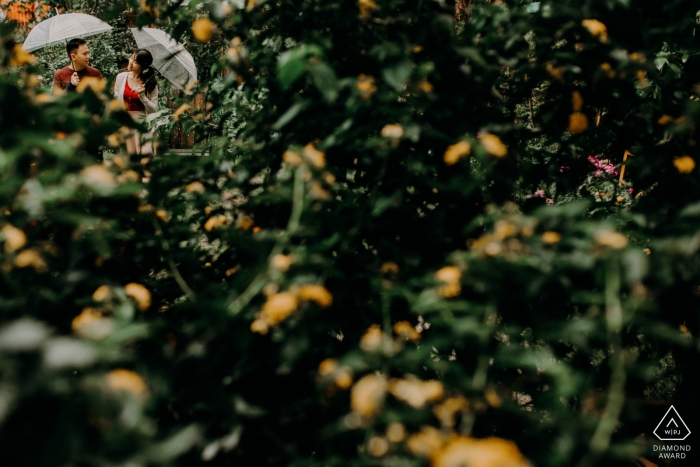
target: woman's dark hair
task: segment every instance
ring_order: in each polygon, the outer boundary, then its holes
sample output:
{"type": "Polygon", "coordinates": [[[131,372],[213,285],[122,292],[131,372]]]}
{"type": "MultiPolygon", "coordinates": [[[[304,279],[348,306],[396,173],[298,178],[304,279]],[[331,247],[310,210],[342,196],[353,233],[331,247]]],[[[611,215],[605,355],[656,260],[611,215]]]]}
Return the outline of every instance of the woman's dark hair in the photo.
{"type": "Polygon", "coordinates": [[[157,85],[157,81],[155,75],[155,68],[152,66],[153,60],[152,54],[146,49],[139,49],[133,52],[135,60],[141,68],[140,78],[145,84],[145,90],[149,95],[157,85]]]}

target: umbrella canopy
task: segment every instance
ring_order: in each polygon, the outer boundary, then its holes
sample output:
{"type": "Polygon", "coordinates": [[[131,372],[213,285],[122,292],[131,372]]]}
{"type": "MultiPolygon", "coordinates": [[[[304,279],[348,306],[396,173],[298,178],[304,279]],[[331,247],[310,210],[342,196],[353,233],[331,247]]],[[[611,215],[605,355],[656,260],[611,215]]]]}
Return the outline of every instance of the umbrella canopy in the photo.
{"type": "Polygon", "coordinates": [[[195,63],[190,53],[186,51],[184,47],[165,32],[158,29],[150,28],[131,28],[138,47],[148,50],[152,55],[154,60],[153,65],[159,72],[162,76],[172,83],[178,89],[186,91],[187,85],[197,80],[197,72],[195,63]]]}
{"type": "Polygon", "coordinates": [[[48,46],[67,42],[68,40],[80,37],[86,37],[110,31],[113,27],[97,18],[90,15],[79,13],[70,13],[57,15],[41,22],[34,27],[27,37],[23,45],[24,49],[29,52],[48,46]]]}

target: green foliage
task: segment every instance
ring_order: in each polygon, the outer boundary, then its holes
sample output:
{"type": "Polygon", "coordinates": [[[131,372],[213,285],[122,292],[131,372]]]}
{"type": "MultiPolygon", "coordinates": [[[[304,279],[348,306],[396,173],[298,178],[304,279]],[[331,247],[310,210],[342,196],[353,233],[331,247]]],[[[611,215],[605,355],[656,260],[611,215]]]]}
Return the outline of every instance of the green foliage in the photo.
{"type": "MultiPolygon", "coordinates": [[[[33,85],[38,63],[18,70],[9,27],[4,24],[0,102],[24,112],[0,116],[0,223],[4,244],[0,262],[0,453],[25,465],[399,465],[524,465],[553,466],[623,466],[652,453],[653,429],[671,402],[692,428],[700,411],[696,401],[700,287],[697,148],[694,134],[700,106],[695,100],[695,5],[685,0],[651,4],[595,0],[544,2],[537,8],[517,2],[477,3],[456,35],[453,4],[391,0],[354,2],[292,1],[176,5],[146,1],[137,23],[154,23],[186,42],[196,17],[210,18],[212,38],[190,49],[201,64],[203,106],[175,113],[186,131],[195,131],[200,157],[157,156],[151,163],[148,183],[120,143],[124,126],[135,126],[126,113],[110,107],[110,97],[92,89],[48,102],[33,85]],[[109,144],[117,153],[105,164],[97,156],[109,144]],[[625,150],[630,151],[623,183],[617,177],[625,150]]],[[[193,97],[175,98],[175,108],[193,97]]]]}

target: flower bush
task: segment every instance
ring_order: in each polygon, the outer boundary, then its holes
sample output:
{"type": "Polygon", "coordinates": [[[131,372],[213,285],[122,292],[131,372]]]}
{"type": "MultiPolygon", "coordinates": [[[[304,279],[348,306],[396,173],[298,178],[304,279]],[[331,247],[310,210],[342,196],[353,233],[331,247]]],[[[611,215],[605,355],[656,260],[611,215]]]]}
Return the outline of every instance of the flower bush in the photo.
{"type": "Polygon", "coordinates": [[[175,99],[177,120],[195,134],[200,157],[157,156],[150,164],[150,181],[142,183],[141,166],[124,152],[123,136],[135,123],[97,86],[55,100],[37,88],[38,63],[14,48],[12,26],[1,23],[1,106],[23,111],[0,116],[0,236],[0,453],[22,465],[105,465],[464,466],[623,466],[654,457],[654,428],[672,402],[692,430],[697,418],[699,305],[697,145],[694,134],[700,108],[695,96],[695,5],[685,0],[648,4],[592,0],[531,3],[478,1],[459,9],[445,2],[364,1],[267,1],[190,3],[151,1],[139,5],[138,25],[155,24],[181,39],[189,34],[216,56],[195,90],[205,93],[204,106],[182,107],[189,98],[175,99]],[[116,152],[108,161],[99,161],[107,144],[116,152]]]}

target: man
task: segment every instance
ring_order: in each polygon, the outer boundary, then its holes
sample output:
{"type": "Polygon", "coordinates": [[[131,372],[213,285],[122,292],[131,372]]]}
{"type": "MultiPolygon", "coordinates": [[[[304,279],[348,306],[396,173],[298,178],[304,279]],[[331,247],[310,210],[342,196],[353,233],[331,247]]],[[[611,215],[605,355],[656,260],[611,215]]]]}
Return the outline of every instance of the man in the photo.
{"type": "Polygon", "coordinates": [[[95,68],[88,66],[89,62],[89,50],[86,44],[86,41],[80,38],[70,40],[66,45],[66,48],[71,64],[57,71],[54,76],[53,90],[53,94],[57,95],[67,91],[74,91],[82,78],[87,77],[102,78],[100,71],[95,68]]]}

